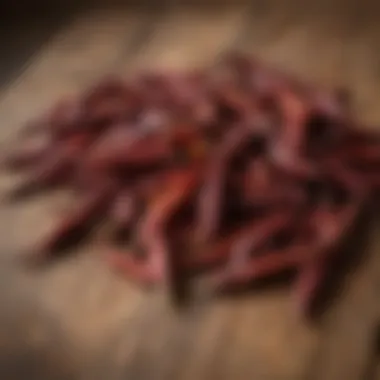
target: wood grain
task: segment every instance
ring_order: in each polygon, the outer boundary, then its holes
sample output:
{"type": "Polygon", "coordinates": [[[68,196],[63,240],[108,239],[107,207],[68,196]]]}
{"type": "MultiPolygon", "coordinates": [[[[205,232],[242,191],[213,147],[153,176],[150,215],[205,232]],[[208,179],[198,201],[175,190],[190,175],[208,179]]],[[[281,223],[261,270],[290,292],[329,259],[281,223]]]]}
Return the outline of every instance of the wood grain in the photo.
{"type": "MultiPolygon", "coordinates": [[[[234,300],[200,299],[181,313],[172,311],[160,289],[148,295],[111,273],[102,264],[102,234],[92,244],[71,257],[43,271],[32,272],[22,267],[16,258],[50,227],[57,214],[57,204],[65,204],[61,193],[15,206],[1,204],[0,243],[4,273],[1,298],[9,316],[19,315],[0,328],[0,356],[9,352],[25,352],[25,347],[38,347],[27,354],[53,364],[46,370],[42,367],[29,369],[29,379],[135,379],[139,380],[242,379],[296,380],[300,379],[361,379],[369,362],[372,338],[378,317],[376,289],[380,268],[375,241],[368,262],[357,270],[342,291],[342,296],[318,326],[306,325],[293,311],[292,300],[286,287],[269,289],[234,300]],[[14,339],[11,351],[8,342],[9,331],[24,338],[14,339]],[[14,294],[17,308],[8,307],[14,294]]],[[[346,3],[347,15],[339,11],[339,1],[333,6],[323,2],[307,10],[303,2],[294,0],[284,4],[277,1],[244,3],[211,11],[185,7],[177,2],[168,2],[159,8],[130,10],[124,7],[87,11],[76,16],[24,69],[19,78],[0,93],[0,140],[5,150],[24,121],[39,114],[61,96],[79,91],[110,71],[125,75],[144,67],[185,67],[209,64],[225,49],[236,46],[326,86],[345,84],[356,91],[357,112],[366,119],[376,122],[380,120],[376,96],[380,90],[378,74],[379,53],[373,48],[378,43],[377,23],[363,24],[359,32],[353,32],[352,2],[346,3]]],[[[13,367],[2,365],[0,360],[0,378],[24,378],[13,367]]],[[[0,189],[3,193],[16,180],[1,174],[0,189]]]]}

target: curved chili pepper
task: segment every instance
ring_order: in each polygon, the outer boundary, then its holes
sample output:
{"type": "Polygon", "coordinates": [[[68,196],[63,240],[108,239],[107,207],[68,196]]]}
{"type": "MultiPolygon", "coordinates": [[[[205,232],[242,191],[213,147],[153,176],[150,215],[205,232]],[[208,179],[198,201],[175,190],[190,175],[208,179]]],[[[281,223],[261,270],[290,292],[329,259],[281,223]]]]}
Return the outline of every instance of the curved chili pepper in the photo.
{"type": "Polygon", "coordinates": [[[321,290],[321,287],[326,276],[326,261],[322,259],[317,259],[300,266],[299,272],[293,288],[293,292],[295,295],[295,302],[299,311],[302,315],[309,315],[313,312],[313,308],[321,290]]]}
{"type": "Polygon", "coordinates": [[[292,91],[284,88],[278,95],[278,100],[280,109],[283,119],[283,126],[277,133],[277,137],[275,137],[273,143],[270,147],[270,151],[271,157],[277,166],[289,174],[298,178],[314,178],[317,174],[317,168],[303,156],[303,150],[306,144],[307,132],[307,121],[310,114],[310,107],[301,97],[292,91]]]}
{"type": "Polygon", "coordinates": [[[88,167],[98,170],[108,170],[111,168],[119,166],[126,167],[140,167],[156,165],[168,161],[173,153],[171,149],[170,141],[165,136],[147,135],[143,135],[138,131],[131,129],[122,130],[116,129],[97,142],[90,150],[86,158],[88,167]]]}
{"type": "Polygon", "coordinates": [[[10,199],[18,199],[34,193],[37,191],[48,189],[59,185],[66,184],[73,174],[76,163],[81,154],[84,147],[88,142],[88,135],[84,134],[79,135],[74,135],[68,139],[64,144],[50,147],[47,148],[34,169],[32,175],[23,183],[10,194],[10,199]]]}
{"type": "Polygon", "coordinates": [[[74,158],[66,151],[58,151],[54,154],[56,155],[50,157],[48,161],[41,162],[39,166],[34,171],[30,177],[19,186],[11,192],[9,199],[16,200],[33,194],[39,191],[48,189],[65,183],[72,170],[74,162],[74,158]]]}
{"type": "Polygon", "coordinates": [[[213,276],[213,283],[217,291],[218,290],[227,290],[230,288],[238,286],[246,285],[254,281],[269,277],[290,269],[294,269],[306,262],[319,255],[320,250],[314,247],[306,246],[304,244],[293,245],[286,249],[279,249],[265,253],[265,255],[257,257],[250,257],[249,260],[244,262],[244,265],[240,265],[239,268],[234,267],[234,270],[230,270],[229,265],[224,269],[213,276]]]}
{"type": "Polygon", "coordinates": [[[103,185],[83,200],[81,205],[78,205],[74,211],[64,219],[39,248],[30,258],[33,261],[40,261],[48,258],[58,253],[71,247],[87,236],[88,234],[102,217],[113,198],[115,191],[115,185],[111,182],[105,181],[103,185]]]}
{"type": "Polygon", "coordinates": [[[172,257],[162,252],[165,250],[163,242],[165,231],[168,223],[188,198],[192,195],[199,180],[199,170],[191,170],[178,173],[174,173],[172,178],[170,178],[166,193],[163,194],[154,200],[146,219],[142,221],[139,236],[141,243],[147,249],[152,266],[155,262],[159,265],[163,265],[164,272],[171,269],[170,260],[167,264],[162,260],[168,260],[172,257]]]}
{"type": "Polygon", "coordinates": [[[312,310],[315,301],[319,296],[326,274],[327,266],[327,258],[331,257],[339,252],[342,245],[348,232],[348,224],[352,223],[352,219],[344,219],[347,214],[351,214],[351,211],[342,214],[334,223],[330,218],[332,218],[331,214],[320,220],[318,219],[315,224],[319,226],[319,231],[316,236],[315,240],[315,244],[320,246],[321,251],[321,255],[299,266],[299,272],[293,288],[297,303],[300,309],[303,314],[309,314],[312,310]],[[322,224],[328,222],[328,224],[322,224]]]}
{"type": "Polygon", "coordinates": [[[228,167],[227,166],[233,157],[247,142],[247,138],[251,132],[245,128],[238,126],[230,131],[225,138],[222,143],[218,148],[205,171],[205,182],[201,188],[197,208],[197,225],[196,238],[200,244],[205,244],[214,238],[220,226],[221,211],[224,200],[223,188],[225,185],[228,167]]]}
{"type": "Polygon", "coordinates": [[[245,252],[250,254],[261,247],[272,236],[277,232],[289,225],[295,216],[292,210],[284,210],[283,211],[271,213],[267,216],[261,219],[255,220],[246,226],[215,243],[205,247],[203,250],[186,258],[186,267],[193,270],[217,266],[224,263],[231,254],[232,257],[231,251],[235,245],[241,246],[244,242],[245,252]]]}
{"type": "Polygon", "coordinates": [[[125,255],[121,253],[111,253],[111,264],[116,264],[120,263],[121,268],[127,276],[130,270],[130,276],[138,280],[156,280],[160,279],[169,280],[169,283],[177,277],[176,270],[178,270],[177,265],[177,261],[170,249],[169,243],[167,237],[167,225],[187,199],[193,192],[195,187],[199,180],[199,170],[191,169],[186,171],[170,173],[164,190],[153,199],[149,211],[144,220],[141,221],[138,235],[138,239],[141,245],[145,250],[147,255],[146,259],[142,261],[131,255],[125,255]]]}
{"type": "Polygon", "coordinates": [[[146,286],[150,286],[156,284],[164,279],[164,273],[154,270],[154,266],[153,263],[148,264],[140,259],[136,259],[136,253],[129,251],[124,252],[118,251],[107,252],[106,258],[107,264],[113,269],[117,272],[134,281],[138,283],[146,286]]]}
{"type": "Polygon", "coordinates": [[[30,168],[34,166],[44,158],[51,150],[50,145],[44,144],[38,144],[36,145],[28,143],[20,149],[9,154],[5,156],[5,159],[3,160],[3,164],[6,169],[13,170],[24,170],[30,168]]]}
{"type": "Polygon", "coordinates": [[[327,265],[326,261],[339,253],[343,243],[352,231],[351,230],[363,207],[365,198],[367,191],[360,181],[358,177],[350,173],[344,168],[330,167],[329,172],[335,169],[333,176],[336,181],[345,186],[345,189],[348,193],[350,203],[346,203],[337,210],[329,209],[318,208],[311,214],[309,219],[314,233],[313,242],[321,248],[322,256],[317,257],[313,260],[302,265],[296,283],[294,291],[302,311],[306,314],[310,311],[323,285],[327,265]]]}

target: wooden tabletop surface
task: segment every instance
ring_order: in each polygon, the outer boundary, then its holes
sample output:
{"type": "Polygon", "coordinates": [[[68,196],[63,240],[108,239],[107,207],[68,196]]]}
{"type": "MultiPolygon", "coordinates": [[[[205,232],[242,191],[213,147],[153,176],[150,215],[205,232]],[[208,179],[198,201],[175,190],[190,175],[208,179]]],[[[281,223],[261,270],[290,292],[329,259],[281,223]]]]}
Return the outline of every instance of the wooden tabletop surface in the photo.
{"type": "MultiPolygon", "coordinates": [[[[148,294],[111,273],[102,263],[101,236],[89,246],[44,270],[32,271],[21,266],[17,258],[53,225],[54,220],[68,205],[64,194],[52,194],[11,206],[3,202],[0,207],[0,273],[2,310],[0,314],[0,379],[167,380],[209,380],[216,379],[295,380],[318,379],[329,380],[380,379],[374,343],[378,329],[380,274],[379,239],[373,233],[367,260],[348,276],[337,301],[322,317],[318,324],[305,323],[295,312],[289,289],[285,286],[269,288],[235,299],[215,299],[199,300],[181,313],[173,312],[160,289],[148,294]]],[[[373,124],[380,123],[380,20],[379,6],[368,1],[321,1],[310,4],[295,0],[285,1],[237,2],[233,7],[221,4],[210,9],[186,6],[170,1],[132,8],[122,7],[93,7],[49,23],[42,38],[43,22],[23,27],[23,39],[16,35],[17,44],[10,46],[0,69],[0,141],[3,151],[12,144],[17,131],[25,121],[38,115],[63,95],[79,91],[107,73],[127,75],[139,67],[185,67],[209,64],[222,52],[232,47],[240,48],[322,85],[343,85],[354,91],[355,110],[361,118],[373,124]]],[[[0,181],[2,194],[14,184],[17,178],[1,174],[0,181]]]]}

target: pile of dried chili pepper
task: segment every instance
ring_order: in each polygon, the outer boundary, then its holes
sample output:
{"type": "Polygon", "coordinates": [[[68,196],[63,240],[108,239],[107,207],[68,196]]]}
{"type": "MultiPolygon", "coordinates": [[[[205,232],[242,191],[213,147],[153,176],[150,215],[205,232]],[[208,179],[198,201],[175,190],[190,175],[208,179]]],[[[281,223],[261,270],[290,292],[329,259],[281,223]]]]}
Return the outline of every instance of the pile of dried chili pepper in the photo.
{"type": "Polygon", "coordinates": [[[66,186],[78,196],[73,213],[65,216],[53,235],[47,238],[38,253],[39,259],[47,259],[81,241],[103,221],[112,225],[107,263],[141,284],[167,282],[174,288],[177,278],[209,274],[216,289],[222,290],[245,285],[289,269],[296,270],[296,288],[306,309],[321,284],[330,262],[342,249],[342,244],[363,208],[375,199],[380,189],[380,135],[361,126],[352,118],[344,93],[321,91],[246,56],[231,53],[215,66],[201,71],[180,73],[148,72],[128,80],[108,78],[78,97],[60,102],[46,115],[23,130],[23,147],[7,157],[8,168],[29,170],[29,179],[11,195],[17,198],[55,187],[66,186]]]}

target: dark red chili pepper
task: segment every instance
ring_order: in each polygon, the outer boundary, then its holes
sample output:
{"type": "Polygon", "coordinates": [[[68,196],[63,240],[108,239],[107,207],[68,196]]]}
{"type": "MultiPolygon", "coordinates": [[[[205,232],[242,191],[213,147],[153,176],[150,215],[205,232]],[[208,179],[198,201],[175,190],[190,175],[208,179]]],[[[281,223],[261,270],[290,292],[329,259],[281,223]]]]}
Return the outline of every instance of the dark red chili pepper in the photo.
{"type": "Polygon", "coordinates": [[[198,214],[196,238],[203,245],[213,239],[220,226],[221,211],[224,202],[223,198],[224,188],[226,181],[228,166],[231,160],[246,143],[251,131],[239,125],[229,132],[214,154],[205,171],[205,182],[200,191],[198,207],[198,214]]]}
{"type": "Polygon", "coordinates": [[[216,242],[205,247],[200,252],[195,252],[192,256],[186,257],[186,265],[190,269],[194,270],[198,269],[215,267],[226,262],[229,256],[234,256],[231,252],[236,245],[240,247],[244,244],[244,255],[254,253],[258,249],[278,231],[289,225],[295,216],[292,211],[284,210],[279,212],[271,213],[267,216],[261,219],[255,220],[243,228],[216,242]]]}
{"type": "Polygon", "coordinates": [[[30,258],[33,261],[40,261],[46,259],[50,256],[67,249],[74,245],[87,236],[94,226],[102,217],[105,211],[108,207],[114,195],[115,189],[115,185],[111,182],[104,182],[103,186],[99,188],[88,197],[85,197],[81,204],[77,206],[73,212],[64,219],[52,233],[50,237],[39,247],[30,258]]]}
{"type": "Polygon", "coordinates": [[[156,165],[168,161],[171,157],[173,153],[170,142],[166,136],[142,135],[137,131],[132,130],[116,130],[111,133],[110,136],[106,135],[105,138],[96,143],[89,152],[87,158],[87,163],[88,167],[98,170],[108,170],[111,168],[119,166],[126,167],[140,167],[156,165]]]}
{"type": "Polygon", "coordinates": [[[29,141],[19,149],[6,156],[3,162],[4,166],[8,169],[13,170],[23,170],[28,169],[33,167],[44,158],[48,154],[51,149],[50,145],[43,143],[34,143],[29,141]]]}
{"type": "Polygon", "coordinates": [[[173,174],[169,181],[166,191],[153,200],[153,203],[145,220],[141,221],[141,228],[139,234],[139,240],[148,252],[149,256],[150,265],[155,268],[161,268],[166,273],[170,268],[171,263],[165,263],[166,260],[170,260],[171,256],[164,251],[168,249],[164,241],[166,232],[167,225],[174,215],[193,193],[199,180],[199,173],[197,169],[193,169],[173,174]]]}
{"type": "Polygon", "coordinates": [[[222,290],[237,286],[246,285],[253,281],[265,278],[290,269],[294,269],[315,257],[319,255],[319,250],[317,250],[313,247],[306,247],[304,243],[285,249],[280,249],[268,252],[264,255],[256,257],[254,256],[249,258],[244,264],[233,270],[230,270],[230,266],[228,266],[221,272],[216,275],[213,280],[217,289],[222,290]]]}
{"type": "Polygon", "coordinates": [[[297,177],[306,178],[315,177],[317,174],[317,169],[313,163],[307,161],[303,151],[306,144],[306,139],[307,127],[306,123],[310,114],[310,107],[299,95],[288,89],[283,89],[278,95],[278,100],[280,112],[283,119],[283,124],[282,128],[278,130],[274,139],[273,145],[270,146],[271,155],[276,165],[284,170],[288,173],[297,177]]]}
{"type": "Polygon", "coordinates": [[[168,224],[175,214],[193,192],[196,185],[199,180],[199,175],[198,170],[191,169],[179,172],[169,173],[167,181],[160,193],[157,193],[151,202],[151,206],[147,215],[140,223],[140,227],[138,235],[139,241],[146,253],[146,257],[143,261],[138,259],[133,255],[126,255],[122,253],[111,253],[110,259],[113,264],[121,266],[121,270],[126,274],[137,280],[145,282],[149,282],[161,279],[172,281],[176,274],[171,272],[177,270],[176,259],[172,256],[176,253],[171,252],[167,236],[167,228],[168,224]]]}
{"type": "Polygon", "coordinates": [[[164,273],[155,270],[156,268],[155,263],[149,263],[149,265],[145,262],[140,259],[136,258],[136,253],[129,251],[124,252],[118,251],[107,252],[106,259],[108,264],[112,269],[130,279],[138,283],[146,286],[150,286],[155,284],[164,280],[164,273]]]}
{"type": "Polygon", "coordinates": [[[300,266],[296,281],[293,290],[295,297],[295,301],[299,311],[303,315],[309,315],[313,312],[313,308],[318,297],[320,295],[321,287],[326,276],[326,262],[322,259],[317,259],[300,266]]]}
{"type": "Polygon", "coordinates": [[[35,193],[40,190],[44,190],[64,184],[65,182],[72,172],[75,159],[73,150],[64,148],[62,149],[57,148],[55,154],[50,156],[48,160],[41,161],[34,170],[31,176],[18,187],[10,193],[10,199],[15,200],[35,193]]]}

